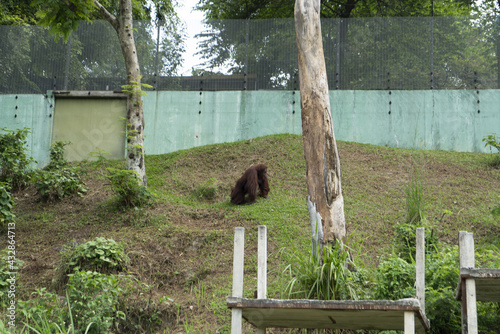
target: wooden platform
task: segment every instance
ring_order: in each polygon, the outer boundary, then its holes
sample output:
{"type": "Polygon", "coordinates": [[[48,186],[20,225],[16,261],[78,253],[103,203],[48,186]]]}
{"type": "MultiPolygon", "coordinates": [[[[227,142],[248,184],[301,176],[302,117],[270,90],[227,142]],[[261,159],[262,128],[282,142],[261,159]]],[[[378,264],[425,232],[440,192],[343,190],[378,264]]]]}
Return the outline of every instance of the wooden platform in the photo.
{"type": "Polygon", "coordinates": [[[332,300],[328,301],[299,299],[291,300],[261,299],[251,299],[228,297],[227,302],[228,307],[242,309],[242,317],[256,327],[273,328],[304,328],[370,330],[404,330],[405,312],[410,312],[409,314],[414,317],[415,331],[420,332],[430,329],[429,321],[422,312],[419,301],[415,298],[396,300],[372,300],[346,301],[332,300]]]}
{"type": "Polygon", "coordinates": [[[405,334],[423,333],[431,328],[429,322],[425,315],[425,245],[423,228],[417,228],[416,251],[416,297],[399,300],[325,300],[291,299],[267,299],[267,226],[259,226],[258,237],[257,298],[253,299],[243,298],[244,254],[244,229],[240,227],[235,228],[233,266],[233,287],[232,296],[227,297],[227,305],[231,310],[231,334],[242,334],[242,319],[246,320],[257,328],[257,334],[266,334],[266,328],[299,328],[373,330],[403,330],[405,334]]]}
{"type": "Polygon", "coordinates": [[[481,301],[500,302],[500,269],[483,269],[461,268],[460,273],[459,283],[457,289],[457,300],[462,300],[462,289],[464,285],[460,283],[468,279],[474,279],[476,288],[476,300],[481,301]]]}

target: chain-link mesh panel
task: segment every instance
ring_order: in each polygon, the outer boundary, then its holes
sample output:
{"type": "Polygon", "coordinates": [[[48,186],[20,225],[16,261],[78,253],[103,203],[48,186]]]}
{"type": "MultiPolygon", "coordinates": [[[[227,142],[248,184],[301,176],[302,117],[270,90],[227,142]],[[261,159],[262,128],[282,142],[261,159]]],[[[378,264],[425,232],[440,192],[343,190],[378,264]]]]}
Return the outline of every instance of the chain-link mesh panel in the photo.
{"type": "MultiPolygon", "coordinates": [[[[375,90],[480,89],[499,88],[499,22],[493,17],[429,17],[419,18],[386,17],[380,18],[322,19],[322,29],[325,60],[330,89],[375,90]]],[[[147,22],[135,22],[135,38],[143,81],[158,90],[269,90],[274,89],[299,90],[295,31],[293,18],[270,20],[225,20],[208,22],[197,37],[198,53],[202,63],[194,69],[192,76],[181,76],[177,74],[184,58],[196,55],[182,55],[183,41],[172,24],[167,22],[157,26],[147,22]]],[[[126,72],[122,53],[116,33],[108,22],[96,21],[92,24],[82,23],[67,43],[56,42],[46,29],[38,27],[0,26],[0,93],[42,93],[50,89],[67,90],[121,90],[126,81],[126,72]]]]}

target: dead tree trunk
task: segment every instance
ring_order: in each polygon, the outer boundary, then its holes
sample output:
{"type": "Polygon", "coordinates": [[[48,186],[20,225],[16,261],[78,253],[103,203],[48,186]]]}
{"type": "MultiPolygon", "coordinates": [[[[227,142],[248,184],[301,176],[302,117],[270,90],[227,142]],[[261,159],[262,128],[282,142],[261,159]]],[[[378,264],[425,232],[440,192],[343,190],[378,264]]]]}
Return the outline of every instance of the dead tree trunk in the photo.
{"type": "Polygon", "coordinates": [[[343,241],[346,234],[343,198],[341,188],[341,179],[340,162],[333,127],[329,98],[329,93],[323,49],[320,21],[320,0],[295,0],[295,26],[297,39],[302,117],[302,125],[308,194],[307,202],[309,211],[314,245],[320,249],[329,241],[343,241]]]}

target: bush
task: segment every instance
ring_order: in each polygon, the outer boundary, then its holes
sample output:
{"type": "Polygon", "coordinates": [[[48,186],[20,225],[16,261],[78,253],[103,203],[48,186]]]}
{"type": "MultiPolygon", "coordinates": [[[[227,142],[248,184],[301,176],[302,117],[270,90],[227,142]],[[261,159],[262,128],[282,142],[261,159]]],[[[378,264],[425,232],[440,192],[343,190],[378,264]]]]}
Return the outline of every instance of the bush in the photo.
{"type": "Polygon", "coordinates": [[[65,151],[64,147],[70,144],[72,142],[68,141],[64,142],[60,141],[56,141],[51,145],[50,154],[50,161],[47,167],[45,168],[48,170],[60,170],[67,167],[68,166],[68,162],[67,161],[64,157],[65,151]]]}
{"type": "Polygon", "coordinates": [[[48,201],[59,200],[65,197],[77,194],[82,197],[86,190],[80,176],[79,169],[75,167],[73,168],[66,168],[59,170],[49,171],[51,170],[40,170],[35,177],[35,186],[38,192],[41,196],[43,200],[48,201]]]}
{"type": "Polygon", "coordinates": [[[32,172],[29,166],[34,160],[26,155],[25,151],[27,143],[26,138],[30,130],[26,128],[12,131],[5,128],[0,128],[5,133],[0,135],[0,182],[5,182],[11,189],[16,190],[26,187],[30,181],[32,174],[32,172]]]}
{"type": "Polygon", "coordinates": [[[97,237],[96,239],[79,245],[75,247],[68,247],[62,251],[59,269],[63,274],[68,274],[76,270],[87,270],[96,271],[104,273],[116,273],[125,270],[129,264],[130,260],[125,251],[122,243],[118,243],[114,240],[101,237],[97,237]]]}
{"type": "Polygon", "coordinates": [[[13,213],[14,202],[11,195],[7,189],[7,185],[0,181],[0,229],[4,229],[9,223],[13,222],[15,216],[13,213]]]}
{"type": "Polygon", "coordinates": [[[138,177],[136,172],[132,170],[121,170],[113,168],[107,168],[108,173],[109,173],[107,177],[110,182],[113,192],[117,198],[119,204],[126,207],[140,207],[150,203],[153,196],[149,190],[138,182],[138,177]]]}
{"type": "Polygon", "coordinates": [[[71,142],[63,142],[59,141],[52,144],[50,152],[50,162],[47,167],[43,170],[38,171],[35,180],[35,186],[37,189],[43,200],[48,201],[59,200],[65,197],[75,194],[81,196],[86,192],[83,181],[81,179],[81,173],[79,168],[75,167],[68,167],[68,163],[64,157],[64,146],[68,145],[71,142]]]}
{"type": "Polygon", "coordinates": [[[75,328],[81,328],[77,333],[81,333],[88,325],[92,323],[88,333],[112,333],[111,328],[113,324],[126,319],[125,313],[119,309],[119,297],[126,292],[120,286],[120,277],[113,275],[105,275],[97,272],[87,271],[75,271],[75,273],[70,275],[67,292],[67,295],[71,305],[72,313],[76,315],[73,320],[75,324],[75,328]]]}

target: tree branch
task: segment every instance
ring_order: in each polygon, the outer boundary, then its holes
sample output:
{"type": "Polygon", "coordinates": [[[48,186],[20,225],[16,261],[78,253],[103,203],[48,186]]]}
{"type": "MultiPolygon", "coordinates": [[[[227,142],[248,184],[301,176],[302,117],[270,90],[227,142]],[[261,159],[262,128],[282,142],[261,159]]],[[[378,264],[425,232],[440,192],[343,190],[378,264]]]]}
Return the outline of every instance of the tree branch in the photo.
{"type": "Polygon", "coordinates": [[[116,29],[114,30],[118,30],[119,26],[119,22],[117,18],[108,11],[105,7],[100,4],[98,0],[94,0],[94,3],[98,9],[101,14],[104,18],[106,20],[116,29]]]}

